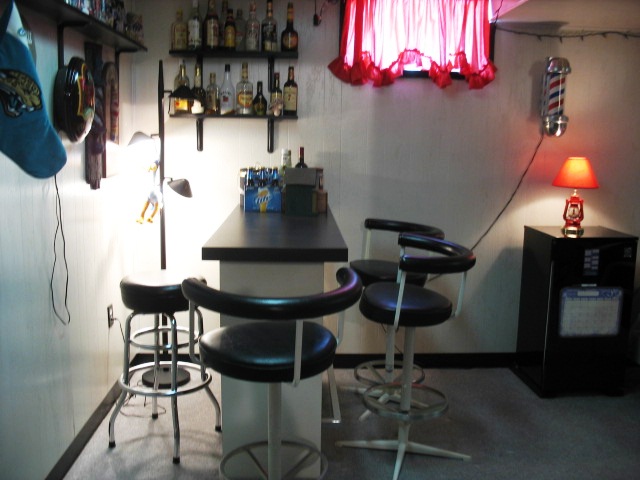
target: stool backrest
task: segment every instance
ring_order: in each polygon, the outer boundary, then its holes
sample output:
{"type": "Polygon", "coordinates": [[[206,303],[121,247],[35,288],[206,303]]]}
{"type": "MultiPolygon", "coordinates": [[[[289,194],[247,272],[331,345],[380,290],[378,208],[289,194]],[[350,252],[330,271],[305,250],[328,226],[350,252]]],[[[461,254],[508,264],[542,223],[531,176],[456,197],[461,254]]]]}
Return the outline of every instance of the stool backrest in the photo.
{"type": "Polygon", "coordinates": [[[210,287],[195,279],[186,279],[182,284],[183,293],[187,299],[204,308],[224,314],[250,319],[275,320],[291,320],[315,318],[339,312],[356,303],[360,298],[362,287],[360,279],[352,269],[343,267],[337,271],[336,276],[339,285],[336,289],[326,292],[295,297],[264,297],[250,296],[221,291],[210,287]]]}
{"type": "Polygon", "coordinates": [[[445,237],[444,233],[441,229],[432,226],[410,222],[389,219],[371,218],[366,218],[364,224],[365,230],[364,253],[362,257],[366,259],[370,258],[371,235],[374,230],[400,233],[403,232],[419,232],[432,237],[442,239],[445,237]]]}

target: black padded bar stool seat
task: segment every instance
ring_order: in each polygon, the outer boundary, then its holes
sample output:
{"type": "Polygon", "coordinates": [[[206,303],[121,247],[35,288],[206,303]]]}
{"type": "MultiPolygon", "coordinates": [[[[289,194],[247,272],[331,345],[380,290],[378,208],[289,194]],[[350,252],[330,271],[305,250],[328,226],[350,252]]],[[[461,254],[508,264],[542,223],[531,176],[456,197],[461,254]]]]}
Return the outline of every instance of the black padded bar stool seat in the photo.
{"type": "MultiPolygon", "coordinates": [[[[169,270],[158,270],[158,271],[135,273],[122,278],[120,285],[122,300],[126,307],[141,314],[166,313],[173,313],[181,311],[187,311],[189,307],[188,301],[182,293],[181,285],[183,280],[189,277],[169,270]]],[[[199,280],[205,282],[204,276],[195,276],[199,280]]]]}
{"type": "MultiPolygon", "coordinates": [[[[294,376],[295,353],[291,347],[295,342],[296,325],[292,322],[252,322],[248,324],[232,325],[209,332],[200,339],[201,360],[209,367],[223,375],[238,379],[255,382],[275,383],[290,382],[294,376]],[[246,335],[249,330],[252,335],[246,335]]],[[[310,322],[305,324],[302,337],[301,379],[310,378],[327,370],[332,364],[337,344],[335,336],[323,326],[310,322]]]]}
{"type": "MultiPolygon", "coordinates": [[[[444,322],[451,317],[452,309],[452,302],[446,297],[434,291],[426,290],[422,287],[406,284],[404,290],[399,322],[399,326],[433,326],[444,322]]],[[[360,303],[360,311],[367,319],[381,324],[393,326],[395,319],[395,304],[398,297],[400,286],[396,283],[385,282],[371,285],[364,290],[360,303]]]]}

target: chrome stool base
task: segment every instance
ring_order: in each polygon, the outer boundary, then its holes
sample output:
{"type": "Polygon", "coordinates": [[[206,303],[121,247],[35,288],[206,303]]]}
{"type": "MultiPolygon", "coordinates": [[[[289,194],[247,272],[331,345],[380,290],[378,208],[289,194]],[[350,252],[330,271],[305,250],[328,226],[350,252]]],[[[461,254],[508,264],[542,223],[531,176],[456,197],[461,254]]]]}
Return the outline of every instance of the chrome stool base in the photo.
{"type": "MultiPolygon", "coordinates": [[[[401,361],[394,361],[393,366],[393,378],[385,378],[386,370],[386,361],[382,360],[375,360],[362,363],[356,366],[354,370],[354,375],[357,381],[365,385],[372,386],[384,384],[392,382],[396,382],[400,380],[403,366],[401,361]]],[[[425,378],[424,368],[414,364],[413,367],[413,384],[422,383],[425,378]]]]}
{"type": "MultiPolygon", "coordinates": [[[[327,457],[313,445],[297,441],[293,441],[283,440],[281,444],[284,448],[299,450],[297,457],[301,459],[287,471],[282,474],[281,480],[293,480],[300,471],[308,467],[312,466],[315,462],[320,461],[320,472],[319,476],[314,478],[318,480],[323,480],[326,476],[328,465],[327,457]]],[[[240,455],[246,455],[249,462],[251,462],[264,479],[268,478],[267,468],[260,462],[258,450],[266,453],[268,446],[268,441],[261,441],[242,446],[235,449],[223,456],[219,468],[222,480],[234,480],[247,479],[246,475],[239,476],[235,477],[227,473],[228,467],[228,463],[234,458],[240,455]]]]}

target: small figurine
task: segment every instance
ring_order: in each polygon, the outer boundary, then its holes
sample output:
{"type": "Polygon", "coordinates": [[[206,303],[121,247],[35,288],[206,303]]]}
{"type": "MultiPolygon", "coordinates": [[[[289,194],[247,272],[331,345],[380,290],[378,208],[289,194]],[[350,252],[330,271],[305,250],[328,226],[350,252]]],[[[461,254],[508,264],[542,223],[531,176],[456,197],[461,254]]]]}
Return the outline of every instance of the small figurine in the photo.
{"type": "Polygon", "coordinates": [[[139,218],[136,221],[141,224],[145,222],[145,215],[149,206],[152,205],[153,209],[150,215],[146,220],[149,223],[153,223],[154,217],[160,208],[162,208],[162,193],[160,189],[158,176],[159,160],[157,160],[149,167],[149,171],[152,172],[153,183],[153,187],[149,194],[148,198],[145,203],[139,218]]]}

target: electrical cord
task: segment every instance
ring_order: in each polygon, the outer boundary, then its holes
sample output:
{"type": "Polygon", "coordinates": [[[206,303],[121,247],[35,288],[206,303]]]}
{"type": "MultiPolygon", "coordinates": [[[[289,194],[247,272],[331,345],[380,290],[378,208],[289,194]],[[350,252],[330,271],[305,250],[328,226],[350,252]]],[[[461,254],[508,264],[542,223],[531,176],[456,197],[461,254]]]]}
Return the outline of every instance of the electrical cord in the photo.
{"type": "Polygon", "coordinates": [[[67,325],[71,322],[71,317],[68,305],[69,276],[68,265],[66,255],[66,241],[63,228],[62,217],[62,211],[60,194],[57,182],[57,174],[54,178],[54,181],[56,193],[56,218],[57,222],[53,244],[54,259],[50,281],[51,300],[54,313],[63,325],[67,325]],[[66,319],[61,316],[56,307],[54,289],[53,285],[57,261],[57,251],[56,246],[57,244],[58,232],[60,232],[62,243],[62,249],[64,266],[66,274],[65,282],[64,305],[66,312],[66,319]]]}

